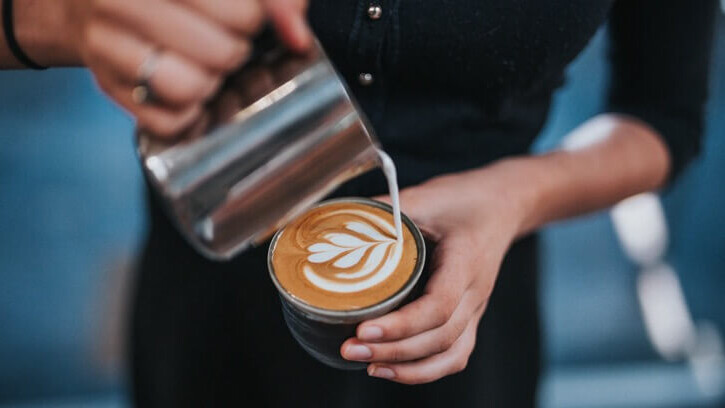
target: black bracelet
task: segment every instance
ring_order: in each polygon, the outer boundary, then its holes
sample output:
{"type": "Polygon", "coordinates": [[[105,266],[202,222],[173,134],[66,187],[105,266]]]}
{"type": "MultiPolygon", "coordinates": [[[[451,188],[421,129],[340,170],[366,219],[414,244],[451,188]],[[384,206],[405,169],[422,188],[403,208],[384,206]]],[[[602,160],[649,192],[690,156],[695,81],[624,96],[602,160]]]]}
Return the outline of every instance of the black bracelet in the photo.
{"type": "Polygon", "coordinates": [[[36,63],[23,52],[15,37],[13,19],[13,0],[2,0],[2,14],[3,28],[7,45],[11,52],[17,60],[27,67],[36,70],[43,70],[47,68],[36,63]]]}

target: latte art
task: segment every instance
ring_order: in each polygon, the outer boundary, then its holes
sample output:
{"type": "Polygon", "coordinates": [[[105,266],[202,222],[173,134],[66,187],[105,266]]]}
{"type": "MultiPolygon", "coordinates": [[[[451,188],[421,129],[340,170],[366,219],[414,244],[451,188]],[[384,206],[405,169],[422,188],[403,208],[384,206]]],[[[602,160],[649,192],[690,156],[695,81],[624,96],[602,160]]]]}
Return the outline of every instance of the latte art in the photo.
{"type": "Polygon", "coordinates": [[[331,292],[348,293],[361,291],[372,287],[388,278],[399,264],[402,252],[402,243],[389,235],[395,233],[393,225],[378,216],[365,211],[350,209],[336,211],[326,214],[327,217],[348,216],[360,219],[344,222],[345,232],[326,232],[320,241],[311,245],[307,249],[310,253],[306,260],[310,263],[303,267],[305,277],[315,286],[331,292]],[[316,272],[316,270],[334,270],[336,267],[341,272],[325,273],[316,272]],[[323,268],[315,268],[314,264],[323,264],[323,268]]]}
{"type": "Polygon", "coordinates": [[[409,229],[403,228],[402,237],[397,238],[392,214],[376,207],[353,202],[328,204],[311,210],[286,227],[277,240],[272,257],[274,272],[281,285],[293,295],[315,306],[331,309],[352,309],[368,306],[391,296],[405,284],[413,271],[417,257],[416,244],[409,229]]]}

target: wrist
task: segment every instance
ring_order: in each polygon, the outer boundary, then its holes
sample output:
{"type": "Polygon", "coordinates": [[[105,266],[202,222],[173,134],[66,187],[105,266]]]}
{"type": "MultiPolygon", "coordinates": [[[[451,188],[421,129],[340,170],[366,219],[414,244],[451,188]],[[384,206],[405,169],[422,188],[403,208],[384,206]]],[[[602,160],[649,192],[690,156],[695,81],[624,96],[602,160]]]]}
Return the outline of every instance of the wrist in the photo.
{"type": "Polygon", "coordinates": [[[72,17],[71,6],[75,0],[31,0],[19,1],[15,0],[13,17],[15,36],[23,52],[38,64],[45,66],[73,66],[80,65],[80,59],[76,51],[73,35],[75,21],[72,17]]]}
{"type": "Polygon", "coordinates": [[[490,166],[488,170],[493,171],[495,180],[501,186],[498,190],[502,192],[504,202],[510,212],[515,215],[511,218],[515,223],[515,237],[518,238],[534,231],[547,222],[548,205],[551,201],[550,197],[556,175],[557,169],[542,165],[544,158],[535,156],[504,159],[490,166]]]}

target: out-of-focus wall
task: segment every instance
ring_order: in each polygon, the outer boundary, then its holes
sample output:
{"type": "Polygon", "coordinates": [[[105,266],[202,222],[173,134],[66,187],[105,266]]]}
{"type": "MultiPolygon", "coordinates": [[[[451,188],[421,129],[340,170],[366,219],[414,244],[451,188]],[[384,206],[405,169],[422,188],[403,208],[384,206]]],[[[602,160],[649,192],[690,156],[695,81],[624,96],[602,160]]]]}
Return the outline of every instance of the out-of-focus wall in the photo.
{"type": "Polygon", "coordinates": [[[78,68],[41,72],[0,72],[0,334],[0,406],[5,401],[56,399],[103,396],[119,387],[119,353],[122,343],[119,296],[127,284],[128,263],[139,242],[143,228],[143,210],[141,177],[133,155],[131,121],[97,91],[88,73],[78,68]]]}
{"type": "MultiPolygon", "coordinates": [[[[636,291],[637,268],[627,261],[616,239],[608,213],[601,213],[555,225],[545,230],[544,263],[542,291],[547,363],[549,370],[542,388],[542,405],[546,407],[628,407],[655,406],[659,407],[718,406],[725,403],[723,396],[713,398],[701,392],[687,364],[683,361],[663,362],[649,343],[639,308],[636,291]]],[[[725,309],[722,298],[725,287],[725,187],[721,181],[725,171],[725,18],[720,15],[713,54],[711,96],[707,109],[707,125],[701,156],[663,197],[670,233],[670,244],[667,260],[678,272],[694,321],[713,323],[720,333],[725,333],[725,309]]],[[[536,150],[547,150],[555,147],[563,135],[602,109],[602,97],[607,83],[606,34],[602,30],[570,69],[566,86],[558,94],[550,120],[536,150]]]]}

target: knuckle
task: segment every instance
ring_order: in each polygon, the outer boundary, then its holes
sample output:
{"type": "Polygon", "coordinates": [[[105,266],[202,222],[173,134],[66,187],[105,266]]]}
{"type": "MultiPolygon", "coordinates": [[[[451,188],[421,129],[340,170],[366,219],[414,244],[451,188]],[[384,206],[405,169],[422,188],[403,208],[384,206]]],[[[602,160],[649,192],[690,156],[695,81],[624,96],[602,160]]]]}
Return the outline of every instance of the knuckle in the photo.
{"type": "MultiPolygon", "coordinates": [[[[162,117],[158,115],[144,115],[143,122],[143,126],[149,129],[154,132],[154,134],[160,137],[165,138],[172,136],[175,132],[176,126],[173,119],[169,117],[162,117]]],[[[142,118],[139,118],[140,123],[142,118]]]]}
{"type": "Polygon", "coordinates": [[[450,318],[455,308],[454,302],[453,302],[447,298],[441,298],[435,310],[434,319],[435,323],[439,326],[445,324],[450,318]]]}
{"type": "Polygon", "coordinates": [[[409,329],[407,323],[408,319],[403,316],[401,311],[396,311],[387,316],[387,320],[383,323],[384,327],[384,331],[390,336],[397,338],[405,336],[409,329]]]}
{"type": "Polygon", "coordinates": [[[307,7],[308,1],[306,0],[289,0],[289,4],[292,9],[299,11],[304,11],[307,7]]]}
{"type": "Polygon", "coordinates": [[[115,18],[119,15],[124,14],[125,6],[124,2],[128,0],[92,0],[89,14],[91,17],[100,18],[107,17],[111,18],[115,18]]]}
{"type": "Polygon", "coordinates": [[[444,312],[446,311],[437,308],[432,317],[432,323],[437,327],[439,327],[446,323],[448,319],[448,315],[444,312]]]}
{"type": "Polygon", "coordinates": [[[195,95],[200,101],[204,101],[208,99],[216,91],[221,80],[222,79],[210,76],[203,76],[199,81],[197,85],[197,92],[195,95]]]}
{"type": "Polygon", "coordinates": [[[91,22],[84,27],[83,36],[85,40],[86,47],[91,53],[96,54],[103,51],[105,45],[103,39],[103,29],[99,23],[91,22]]]}
{"type": "Polygon", "coordinates": [[[132,111],[133,106],[129,106],[129,104],[125,104],[118,86],[104,71],[94,70],[93,73],[95,83],[97,87],[117,104],[130,113],[134,113],[132,111]]]}
{"type": "Polygon", "coordinates": [[[177,95],[177,102],[182,103],[191,103],[199,101],[207,97],[214,84],[214,79],[210,76],[199,74],[187,74],[183,81],[179,81],[176,89],[177,95]]]}
{"type": "Polygon", "coordinates": [[[423,382],[420,377],[412,375],[400,375],[396,380],[397,382],[408,385],[417,385],[423,383],[423,382]]]}
{"type": "Polygon", "coordinates": [[[425,374],[419,375],[412,378],[411,379],[411,383],[409,384],[415,385],[429,383],[434,381],[440,378],[440,376],[436,374],[432,373],[427,373],[425,374]]]}
{"type": "Polygon", "coordinates": [[[397,346],[392,346],[389,352],[389,357],[390,361],[397,362],[402,361],[403,357],[403,351],[397,346]]]}
{"type": "Polygon", "coordinates": [[[458,335],[452,331],[448,331],[443,337],[443,338],[440,344],[440,348],[439,352],[441,352],[445,351],[449,349],[454,345],[458,338],[458,335]]]}
{"type": "Polygon", "coordinates": [[[408,319],[401,318],[396,321],[395,328],[391,331],[394,338],[401,339],[413,335],[416,331],[410,323],[408,319]]]}
{"type": "Polygon", "coordinates": [[[262,27],[264,20],[264,12],[258,1],[247,1],[240,10],[241,14],[239,18],[234,19],[236,25],[233,28],[240,31],[247,32],[256,32],[262,27]]]}
{"type": "Polygon", "coordinates": [[[96,80],[97,85],[101,90],[103,92],[113,98],[114,98],[114,92],[113,88],[110,83],[110,82],[104,80],[100,80],[96,80]]]}
{"type": "Polygon", "coordinates": [[[257,6],[254,13],[250,19],[249,28],[252,32],[257,32],[263,28],[265,22],[265,18],[264,13],[261,7],[257,6]]]}
{"type": "Polygon", "coordinates": [[[176,127],[169,121],[159,121],[155,126],[155,132],[159,137],[164,138],[171,138],[176,132],[176,127]]]}
{"type": "Polygon", "coordinates": [[[460,336],[463,336],[467,326],[469,324],[470,320],[459,319],[455,319],[458,321],[451,321],[451,330],[452,334],[454,334],[456,338],[456,341],[462,337],[460,336]]]}
{"type": "MultiPolygon", "coordinates": [[[[185,105],[190,104],[198,100],[199,96],[194,92],[194,88],[188,85],[178,86],[174,91],[169,90],[162,96],[164,101],[172,105],[185,105]]],[[[162,88],[155,91],[159,93],[159,94],[163,92],[162,88]]]]}
{"type": "Polygon", "coordinates": [[[454,366],[453,371],[453,373],[458,373],[464,371],[467,367],[469,358],[465,357],[459,359],[454,366]]]}
{"type": "Polygon", "coordinates": [[[245,41],[241,41],[236,44],[225,47],[218,54],[216,68],[226,71],[232,70],[238,67],[248,56],[250,49],[249,44],[245,41]]]}
{"type": "Polygon", "coordinates": [[[403,372],[399,372],[402,370],[398,370],[398,375],[396,378],[396,382],[408,385],[416,385],[428,383],[432,382],[442,377],[443,376],[434,370],[424,369],[415,369],[413,370],[406,370],[403,372]]]}
{"type": "Polygon", "coordinates": [[[206,87],[205,98],[206,99],[215,94],[219,89],[223,80],[223,78],[222,78],[218,76],[214,77],[209,77],[208,89],[206,87]]]}
{"type": "Polygon", "coordinates": [[[478,292],[479,296],[487,302],[490,296],[493,291],[495,284],[494,280],[483,279],[479,286],[475,287],[476,291],[478,292]]]}
{"type": "Polygon", "coordinates": [[[90,11],[97,13],[102,13],[111,11],[114,8],[116,1],[112,0],[92,0],[90,3],[90,11]]]}
{"type": "Polygon", "coordinates": [[[131,113],[136,117],[137,126],[139,127],[156,133],[157,129],[155,125],[155,121],[152,120],[152,116],[147,113],[145,109],[138,109],[134,112],[131,113]]]}
{"type": "Polygon", "coordinates": [[[112,96],[110,90],[109,81],[107,81],[102,73],[94,68],[89,66],[93,75],[93,81],[97,87],[110,96],[112,96]]]}

